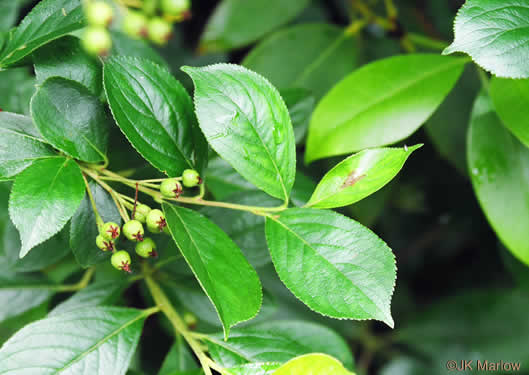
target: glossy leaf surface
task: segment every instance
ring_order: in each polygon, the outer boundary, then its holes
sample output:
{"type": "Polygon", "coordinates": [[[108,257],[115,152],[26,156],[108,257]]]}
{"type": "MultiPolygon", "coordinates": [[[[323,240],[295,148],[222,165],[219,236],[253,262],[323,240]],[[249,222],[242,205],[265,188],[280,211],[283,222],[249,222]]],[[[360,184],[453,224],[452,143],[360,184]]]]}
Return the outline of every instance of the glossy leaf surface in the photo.
{"type": "Polygon", "coordinates": [[[289,209],[276,216],[266,217],[266,236],[273,262],[280,279],[295,296],[316,312],[330,317],[352,319],[373,319],[380,320],[392,327],[393,323],[390,310],[390,304],[396,277],[395,258],[388,246],[371,231],[351,219],[331,211],[311,209],[289,209]]]}
{"type": "Polygon", "coordinates": [[[195,106],[200,126],[212,148],[224,159],[228,161],[241,175],[256,186],[274,197],[284,200],[288,199],[295,177],[295,168],[296,162],[294,133],[287,108],[278,92],[267,80],[251,71],[235,65],[219,64],[203,68],[184,67],[183,70],[191,76],[195,85],[195,106]]]}
{"type": "Polygon", "coordinates": [[[317,106],[310,123],[305,160],[309,162],[323,158],[361,150],[366,148],[383,146],[397,142],[409,136],[423,124],[441,103],[457,81],[467,60],[426,54],[412,54],[392,57],[374,62],[364,66],[349,75],[333,87],[317,106]]]}

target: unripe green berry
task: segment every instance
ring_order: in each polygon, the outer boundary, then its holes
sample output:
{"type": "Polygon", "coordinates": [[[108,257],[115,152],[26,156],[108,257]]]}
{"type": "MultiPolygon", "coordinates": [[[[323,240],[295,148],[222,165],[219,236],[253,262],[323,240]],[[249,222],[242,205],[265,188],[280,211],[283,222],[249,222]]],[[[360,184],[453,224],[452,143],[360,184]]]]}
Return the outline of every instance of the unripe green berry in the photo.
{"type": "Polygon", "coordinates": [[[141,222],[141,223],[145,223],[146,222],[146,218],[151,209],[150,207],[144,204],[138,204],[136,207],[135,215],[134,219],[135,219],[141,222]]]}
{"type": "Polygon", "coordinates": [[[113,18],[114,14],[112,6],[104,1],[95,1],[87,4],[85,8],[85,13],[86,19],[89,25],[93,26],[106,27],[110,24],[113,18]]]}
{"type": "Polygon", "coordinates": [[[150,232],[155,233],[159,233],[163,231],[167,226],[166,219],[165,221],[165,216],[161,210],[157,209],[152,209],[149,213],[146,220],[147,228],[150,232]]]}
{"type": "Polygon", "coordinates": [[[162,45],[166,44],[168,40],[172,37],[172,25],[163,19],[159,17],[154,17],[149,21],[148,26],[148,35],[150,40],[158,45],[162,45]]]}
{"type": "Polygon", "coordinates": [[[123,21],[122,28],[125,33],[130,36],[134,38],[142,38],[147,36],[148,34],[147,28],[148,20],[142,13],[133,11],[128,11],[123,21]]]}
{"type": "Polygon", "coordinates": [[[168,15],[175,16],[179,16],[186,12],[188,12],[190,7],[190,0],[161,0],[161,8],[162,12],[168,15]]]}
{"type": "Polygon", "coordinates": [[[131,240],[132,241],[139,241],[139,242],[143,241],[144,229],[142,223],[137,220],[131,220],[127,222],[126,222],[123,227],[123,232],[127,239],[131,240]]]}
{"type": "Polygon", "coordinates": [[[96,238],[96,243],[97,247],[103,251],[113,251],[114,249],[114,241],[105,239],[102,235],[98,235],[96,238]]]}
{"type": "Polygon", "coordinates": [[[202,181],[199,174],[196,170],[190,169],[185,169],[182,176],[184,186],[189,187],[194,187],[200,184],[202,181]]]}
{"type": "Polygon", "coordinates": [[[195,327],[198,322],[197,317],[192,313],[187,311],[187,312],[184,313],[183,318],[184,321],[188,327],[195,327]]]}
{"type": "Polygon", "coordinates": [[[111,258],[111,263],[113,267],[119,270],[122,270],[126,272],[131,272],[130,266],[131,262],[131,258],[128,252],[123,250],[121,250],[114,253],[111,258]]]}
{"type": "Polygon", "coordinates": [[[104,239],[109,240],[116,241],[119,237],[120,233],[120,229],[119,225],[113,222],[107,222],[102,226],[100,230],[100,234],[104,239]]]}
{"type": "Polygon", "coordinates": [[[140,256],[144,258],[152,257],[156,257],[158,255],[156,251],[156,245],[154,241],[150,238],[149,237],[145,237],[143,241],[136,244],[135,249],[136,253],[140,256]]]}
{"type": "Polygon", "coordinates": [[[176,179],[174,178],[170,178],[165,180],[161,183],[160,189],[160,193],[161,191],[162,195],[168,198],[177,198],[181,195],[183,191],[181,183],[176,179]]]}
{"type": "Polygon", "coordinates": [[[109,32],[105,28],[93,26],[86,28],[82,37],[82,44],[85,50],[90,54],[99,56],[103,56],[107,55],[112,45],[112,41],[109,32]]]}

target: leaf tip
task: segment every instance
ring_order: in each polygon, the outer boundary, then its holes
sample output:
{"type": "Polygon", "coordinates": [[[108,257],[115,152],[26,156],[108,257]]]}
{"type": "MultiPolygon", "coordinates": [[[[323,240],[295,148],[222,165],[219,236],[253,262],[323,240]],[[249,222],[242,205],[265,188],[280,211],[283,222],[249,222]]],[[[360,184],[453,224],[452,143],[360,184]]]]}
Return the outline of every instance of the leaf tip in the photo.
{"type": "Polygon", "coordinates": [[[454,41],[452,44],[451,44],[443,50],[441,54],[444,55],[449,55],[451,54],[459,51],[457,46],[454,41]]]}

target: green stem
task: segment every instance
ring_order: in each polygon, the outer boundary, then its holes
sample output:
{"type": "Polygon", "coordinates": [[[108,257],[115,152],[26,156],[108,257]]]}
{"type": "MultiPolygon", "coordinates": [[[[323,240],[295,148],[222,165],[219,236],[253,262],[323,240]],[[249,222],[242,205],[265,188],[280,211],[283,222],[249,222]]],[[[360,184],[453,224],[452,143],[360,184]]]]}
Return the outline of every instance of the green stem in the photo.
{"type": "Polygon", "coordinates": [[[89,169],[81,167],[84,172],[93,179],[110,194],[122,218],[127,223],[130,219],[127,213],[122,204],[119,194],[113,190],[110,186],[100,179],[100,176],[94,173],[89,169]]]}
{"type": "Polygon", "coordinates": [[[417,33],[409,32],[407,35],[410,41],[416,45],[429,49],[443,51],[449,44],[443,41],[434,39],[417,33]]]}
{"type": "Polygon", "coordinates": [[[104,224],[104,222],[99,213],[94,199],[89,185],[87,180],[84,174],[82,174],[83,179],[86,187],[87,194],[88,194],[91,205],[96,218],[96,223],[99,230],[104,224]]]}
{"type": "Polygon", "coordinates": [[[211,361],[202,349],[200,343],[196,340],[188,329],[185,323],[174,308],[161,288],[151,276],[152,270],[147,262],[143,262],[143,271],[148,288],[156,304],[167,317],[173,326],[176,334],[180,334],[187,342],[197,357],[204,371],[205,375],[213,375],[211,371],[212,365],[218,368],[222,370],[219,366],[211,361]]]}
{"type": "Polygon", "coordinates": [[[0,289],[10,289],[14,288],[19,289],[41,289],[53,291],[58,292],[73,292],[78,291],[85,288],[89,283],[96,269],[92,267],[86,270],[81,279],[77,283],[73,284],[51,285],[41,285],[23,284],[17,285],[11,284],[7,284],[4,286],[0,286],[0,289]]]}
{"type": "MultiPolygon", "coordinates": [[[[169,199],[164,197],[160,192],[144,186],[139,186],[139,190],[149,195],[159,202],[167,200],[188,204],[218,207],[246,211],[261,216],[268,216],[268,213],[284,211],[287,207],[286,203],[278,207],[270,207],[250,206],[230,203],[226,202],[208,201],[201,198],[200,196],[196,197],[182,197],[169,199]]],[[[104,170],[100,172],[116,179],[116,180],[126,185],[135,189],[136,187],[136,181],[123,178],[120,176],[108,170],[104,170]]],[[[89,175],[97,181],[101,181],[98,176],[93,177],[93,173],[89,175]]]]}

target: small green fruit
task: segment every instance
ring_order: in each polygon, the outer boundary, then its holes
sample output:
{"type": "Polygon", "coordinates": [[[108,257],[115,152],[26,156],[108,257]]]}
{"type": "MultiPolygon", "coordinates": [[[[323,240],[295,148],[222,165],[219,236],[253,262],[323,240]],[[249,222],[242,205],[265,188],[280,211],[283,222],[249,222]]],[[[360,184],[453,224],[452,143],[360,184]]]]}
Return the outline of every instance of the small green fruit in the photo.
{"type": "Polygon", "coordinates": [[[108,222],[104,224],[100,230],[100,234],[105,240],[109,240],[116,241],[119,237],[120,233],[120,229],[119,225],[113,222],[108,222]]]}
{"type": "Polygon", "coordinates": [[[134,218],[142,223],[144,223],[146,222],[146,218],[151,209],[150,207],[144,204],[138,204],[136,207],[135,216],[134,218]]]}
{"type": "Polygon", "coordinates": [[[161,210],[157,209],[152,209],[149,213],[146,220],[147,228],[150,232],[155,233],[159,233],[163,231],[167,226],[165,216],[161,210]]]}
{"type": "Polygon", "coordinates": [[[189,187],[194,187],[202,183],[202,179],[200,177],[199,173],[195,170],[189,169],[185,169],[182,176],[184,186],[189,187]]]}
{"type": "Polygon", "coordinates": [[[158,45],[162,45],[166,44],[168,40],[172,37],[172,25],[163,19],[159,17],[154,17],[149,21],[148,26],[148,35],[150,40],[158,45]]]}
{"type": "Polygon", "coordinates": [[[112,6],[104,1],[95,1],[87,4],[85,8],[85,14],[88,24],[92,26],[107,27],[112,21],[114,14],[112,6]]]}
{"type": "Polygon", "coordinates": [[[160,187],[160,191],[162,195],[168,198],[177,198],[181,195],[183,191],[181,183],[178,180],[174,178],[170,178],[163,181],[160,187]]]}
{"type": "Polygon", "coordinates": [[[108,240],[103,237],[102,235],[98,235],[96,238],[96,243],[97,247],[103,251],[113,251],[114,249],[114,243],[112,240],[108,240]]]}
{"type": "Polygon", "coordinates": [[[122,28],[125,33],[130,36],[137,39],[145,37],[148,35],[148,27],[147,29],[148,19],[142,13],[133,11],[128,11],[123,21],[122,28]]]}
{"type": "Polygon", "coordinates": [[[143,226],[141,222],[137,220],[131,220],[127,222],[126,222],[123,227],[123,232],[127,239],[140,242],[143,241],[144,230],[143,226]]]}
{"type": "Polygon", "coordinates": [[[173,16],[180,16],[184,13],[188,12],[190,8],[190,0],[161,0],[161,8],[162,12],[168,15],[173,16]]]}
{"type": "Polygon", "coordinates": [[[154,241],[150,238],[149,237],[145,237],[143,241],[137,243],[135,249],[137,254],[142,257],[145,258],[151,257],[155,257],[158,255],[156,251],[156,245],[154,241]]]}
{"type": "Polygon", "coordinates": [[[184,321],[188,327],[195,327],[198,322],[197,317],[192,313],[187,311],[187,312],[184,313],[183,318],[184,321]]]}
{"type": "Polygon", "coordinates": [[[131,262],[131,258],[128,252],[123,250],[121,250],[114,253],[111,258],[111,263],[113,267],[119,270],[122,270],[126,272],[131,272],[130,266],[131,262]]]}
{"type": "Polygon", "coordinates": [[[82,37],[82,44],[85,50],[90,54],[99,56],[103,56],[107,55],[112,45],[112,41],[109,32],[105,28],[101,27],[93,26],[86,28],[82,37]]]}

